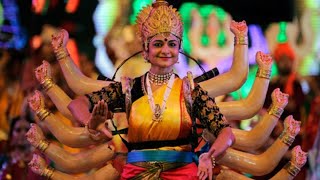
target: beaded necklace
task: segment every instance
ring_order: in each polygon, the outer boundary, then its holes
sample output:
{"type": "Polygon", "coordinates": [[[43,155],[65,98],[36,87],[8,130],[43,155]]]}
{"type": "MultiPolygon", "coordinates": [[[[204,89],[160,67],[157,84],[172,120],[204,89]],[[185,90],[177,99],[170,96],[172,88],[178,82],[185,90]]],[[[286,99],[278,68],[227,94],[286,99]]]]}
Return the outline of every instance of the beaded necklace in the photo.
{"type": "Polygon", "coordinates": [[[149,71],[148,76],[149,74],[148,78],[151,82],[151,83],[155,84],[159,86],[167,83],[173,73],[173,69],[172,71],[168,73],[163,75],[155,74],[149,71]]]}
{"type": "Polygon", "coordinates": [[[161,122],[162,120],[162,116],[165,109],[167,100],[171,91],[174,82],[175,76],[175,74],[171,73],[171,76],[168,82],[164,95],[161,108],[159,104],[155,104],[151,87],[150,82],[149,76],[150,72],[147,74],[147,78],[146,82],[148,99],[149,104],[151,109],[153,113],[152,120],[156,122],[161,122]]]}

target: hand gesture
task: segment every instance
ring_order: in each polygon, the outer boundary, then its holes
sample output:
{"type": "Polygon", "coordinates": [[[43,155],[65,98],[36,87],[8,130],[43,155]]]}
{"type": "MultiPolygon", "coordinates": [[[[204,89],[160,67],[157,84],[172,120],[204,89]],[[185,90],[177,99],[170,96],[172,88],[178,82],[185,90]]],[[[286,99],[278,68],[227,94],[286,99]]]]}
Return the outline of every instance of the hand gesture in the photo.
{"type": "Polygon", "coordinates": [[[36,112],[45,107],[44,97],[40,91],[36,90],[35,90],[34,94],[28,98],[28,102],[29,106],[32,110],[36,112]]]}
{"type": "Polygon", "coordinates": [[[263,52],[259,51],[256,54],[256,61],[259,67],[259,68],[267,70],[270,70],[272,65],[272,56],[269,54],[264,54],[263,52]]]}
{"type": "Polygon", "coordinates": [[[107,119],[108,107],[104,100],[100,100],[94,107],[89,120],[88,125],[89,128],[92,129],[96,130],[99,125],[99,124],[104,123],[107,119]]]}
{"type": "Polygon", "coordinates": [[[246,23],[246,21],[237,22],[233,20],[232,20],[230,25],[230,29],[233,34],[238,37],[241,36],[247,36],[248,32],[248,27],[246,23]]]}
{"type": "Polygon", "coordinates": [[[38,66],[35,70],[35,75],[37,80],[42,84],[44,83],[46,79],[52,79],[51,68],[49,63],[45,60],[43,60],[42,63],[42,65],[38,66]]]}
{"type": "Polygon", "coordinates": [[[42,175],[43,174],[45,169],[47,166],[47,165],[45,161],[41,156],[37,154],[33,154],[33,158],[32,159],[29,163],[30,164],[28,164],[32,171],[37,174],[40,175],[42,175]]]}
{"type": "Polygon", "coordinates": [[[301,168],[306,163],[307,159],[307,153],[301,150],[301,148],[298,144],[298,146],[295,146],[292,150],[292,155],[291,162],[297,166],[297,167],[301,168]]]}
{"type": "Polygon", "coordinates": [[[288,101],[289,95],[281,92],[279,88],[277,88],[272,92],[271,97],[273,106],[274,105],[278,107],[283,108],[288,104],[288,101]]]}
{"type": "Polygon", "coordinates": [[[56,52],[58,49],[62,48],[66,48],[67,42],[69,39],[69,35],[67,31],[63,29],[60,30],[56,33],[52,35],[52,39],[51,43],[54,51],[56,52]]]}
{"type": "Polygon", "coordinates": [[[45,139],[45,137],[40,127],[36,124],[32,123],[31,126],[31,127],[26,134],[26,137],[28,141],[29,141],[32,146],[37,147],[38,147],[38,146],[40,142],[40,141],[45,139]]]}
{"type": "Polygon", "coordinates": [[[200,155],[199,159],[198,172],[197,174],[200,180],[206,180],[204,179],[209,178],[209,180],[212,180],[213,172],[212,167],[213,169],[213,164],[211,157],[208,153],[204,153],[200,155]]]}
{"type": "Polygon", "coordinates": [[[108,119],[109,119],[108,115],[109,115],[107,103],[106,104],[104,100],[100,100],[94,107],[89,120],[88,125],[89,129],[91,129],[99,131],[105,134],[108,138],[112,138],[112,134],[108,128],[107,129],[108,125],[106,121],[108,119]]]}
{"type": "Polygon", "coordinates": [[[301,121],[298,121],[294,119],[292,115],[291,115],[287,117],[286,116],[284,123],[284,130],[290,137],[294,137],[299,133],[301,124],[301,121]]]}

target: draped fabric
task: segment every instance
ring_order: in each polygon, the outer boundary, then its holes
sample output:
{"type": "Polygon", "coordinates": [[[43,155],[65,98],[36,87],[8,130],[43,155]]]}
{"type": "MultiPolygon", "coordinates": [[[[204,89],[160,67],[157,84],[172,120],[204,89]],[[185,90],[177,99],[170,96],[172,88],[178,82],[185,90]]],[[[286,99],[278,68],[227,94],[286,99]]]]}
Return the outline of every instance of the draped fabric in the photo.
{"type": "MultiPolygon", "coordinates": [[[[209,97],[207,92],[202,89],[198,84],[193,90],[186,91],[185,79],[176,78],[173,85],[170,93],[166,102],[166,108],[162,115],[162,120],[158,122],[152,120],[153,113],[149,104],[148,97],[145,85],[146,75],[134,79],[130,96],[131,98],[131,106],[125,105],[125,95],[121,93],[124,92],[121,83],[115,83],[108,86],[99,91],[87,95],[92,108],[101,98],[108,102],[109,110],[121,108],[123,113],[123,107],[130,107],[128,119],[129,128],[127,137],[130,144],[147,144],[161,142],[165,142],[171,145],[167,145],[154,148],[145,145],[143,149],[139,149],[130,148],[131,152],[138,151],[143,152],[147,150],[156,151],[161,151],[160,155],[167,152],[164,151],[173,151],[188,152],[192,151],[191,141],[192,125],[193,123],[192,118],[196,118],[201,122],[202,126],[210,130],[216,137],[224,127],[231,127],[225,118],[220,112],[213,98],[209,97]],[[174,141],[179,142],[190,138],[190,141],[182,141],[186,144],[173,143],[174,145],[166,142],[170,141],[174,141]],[[186,92],[189,92],[189,96],[186,98],[186,92]]],[[[194,162],[184,161],[179,162],[156,158],[156,161],[150,161],[142,159],[125,165],[120,179],[130,179],[134,178],[141,179],[179,179],[187,180],[198,179],[197,174],[197,167],[194,162]]],[[[164,84],[153,92],[154,103],[162,106],[164,95],[168,85],[164,84]]]]}
{"type": "MultiPolygon", "coordinates": [[[[142,96],[142,97],[135,101],[132,105],[129,121],[130,126],[129,130],[128,137],[129,142],[139,142],[161,140],[174,140],[180,138],[185,138],[189,136],[192,123],[190,117],[186,111],[181,111],[185,109],[185,104],[181,103],[182,98],[181,95],[181,90],[182,82],[180,79],[176,79],[173,86],[170,94],[167,101],[167,107],[171,107],[165,109],[163,113],[163,117],[161,122],[156,122],[152,120],[152,112],[149,104],[147,95],[142,96]],[[180,107],[184,106],[184,108],[180,107]]],[[[166,88],[165,84],[153,93],[155,103],[161,105],[163,97],[166,88]]],[[[181,147],[176,147],[175,150],[186,150],[185,148],[181,147]]],[[[173,149],[170,147],[165,148],[160,149],[173,149]]]]}
{"type": "Polygon", "coordinates": [[[139,175],[140,179],[141,180],[148,180],[153,179],[160,180],[158,179],[167,180],[198,180],[197,171],[197,167],[195,163],[191,163],[180,167],[179,166],[175,167],[175,165],[170,165],[166,162],[167,166],[166,168],[172,168],[170,169],[166,169],[166,171],[164,171],[160,168],[160,164],[156,164],[149,166],[142,165],[142,163],[136,165],[130,164],[126,164],[123,172],[121,178],[121,180],[128,180],[133,178],[137,174],[139,175]]]}

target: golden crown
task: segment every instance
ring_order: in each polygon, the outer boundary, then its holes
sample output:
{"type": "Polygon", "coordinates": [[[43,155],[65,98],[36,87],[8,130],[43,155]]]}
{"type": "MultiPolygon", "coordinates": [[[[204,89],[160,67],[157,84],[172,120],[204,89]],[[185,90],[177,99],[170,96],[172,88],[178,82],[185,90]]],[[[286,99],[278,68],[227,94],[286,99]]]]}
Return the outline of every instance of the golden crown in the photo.
{"type": "Polygon", "coordinates": [[[180,15],[176,9],[171,6],[165,1],[161,0],[157,0],[156,2],[151,5],[148,6],[143,8],[139,14],[138,14],[136,22],[138,26],[138,34],[142,41],[143,42],[147,41],[149,38],[161,33],[169,32],[170,33],[181,39],[182,39],[182,23],[180,15]]]}

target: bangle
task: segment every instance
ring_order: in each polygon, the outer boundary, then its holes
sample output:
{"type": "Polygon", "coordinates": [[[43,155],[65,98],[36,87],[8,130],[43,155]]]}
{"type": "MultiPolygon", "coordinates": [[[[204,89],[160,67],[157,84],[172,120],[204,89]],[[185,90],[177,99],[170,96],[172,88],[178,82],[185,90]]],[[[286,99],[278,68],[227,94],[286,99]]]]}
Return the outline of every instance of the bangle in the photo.
{"type": "Polygon", "coordinates": [[[280,118],[284,110],[284,109],[273,105],[269,108],[268,113],[268,114],[273,115],[278,118],[280,118]]]}
{"type": "Polygon", "coordinates": [[[48,148],[50,143],[46,140],[41,140],[39,144],[38,144],[36,148],[39,149],[43,154],[47,148],[48,148]]]}
{"type": "Polygon", "coordinates": [[[235,36],[234,39],[234,45],[248,45],[248,37],[246,36],[235,36]]]}
{"type": "Polygon", "coordinates": [[[262,69],[258,68],[256,75],[256,77],[265,78],[266,79],[270,79],[271,74],[271,70],[262,69]]]}
{"type": "Polygon", "coordinates": [[[45,120],[51,113],[51,112],[44,108],[40,109],[40,110],[36,112],[36,114],[40,120],[41,121],[45,120]]]}
{"type": "Polygon", "coordinates": [[[50,167],[46,167],[48,168],[45,168],[43,172],[42,171],[41,176],[47,177],[47,179],[50,179],[52,176],[54,172],[54,168],[50,167]]]}
{"type": "Polygon", "coordinates": [[[55,85],[55,84],[51,78],[46,78],[44,82],[42,83],[42,87],[46,92],[55,85]]]}
{"type": "Polygon", "coordinates": [[[285,165],[284,169],[286,169],[289,174],[294,177],[299,173],[300,169],[299,167],[298,167],[290,161],[285,165]]]}
{"type": "Polygon", "coordinates": [[[293,142],[295,139],[296,138],[289,135],[284,131],[280,134],[279,138],[282,142],[288,146],[291,146],[293,142]]]}
{"type": "Polygon", "coordinates": [[[215,158],[212,154],[211,158],[212,164],[212,168],[214,168],[216,164],[215,158]]]}
{"type": "Polygon", "coordinates": [[[59,50],[55,51],[56,59],[59,60],[63,59],[69,56],[71,54],[69,54],[67,49],[57,49],[59,50]]]}

